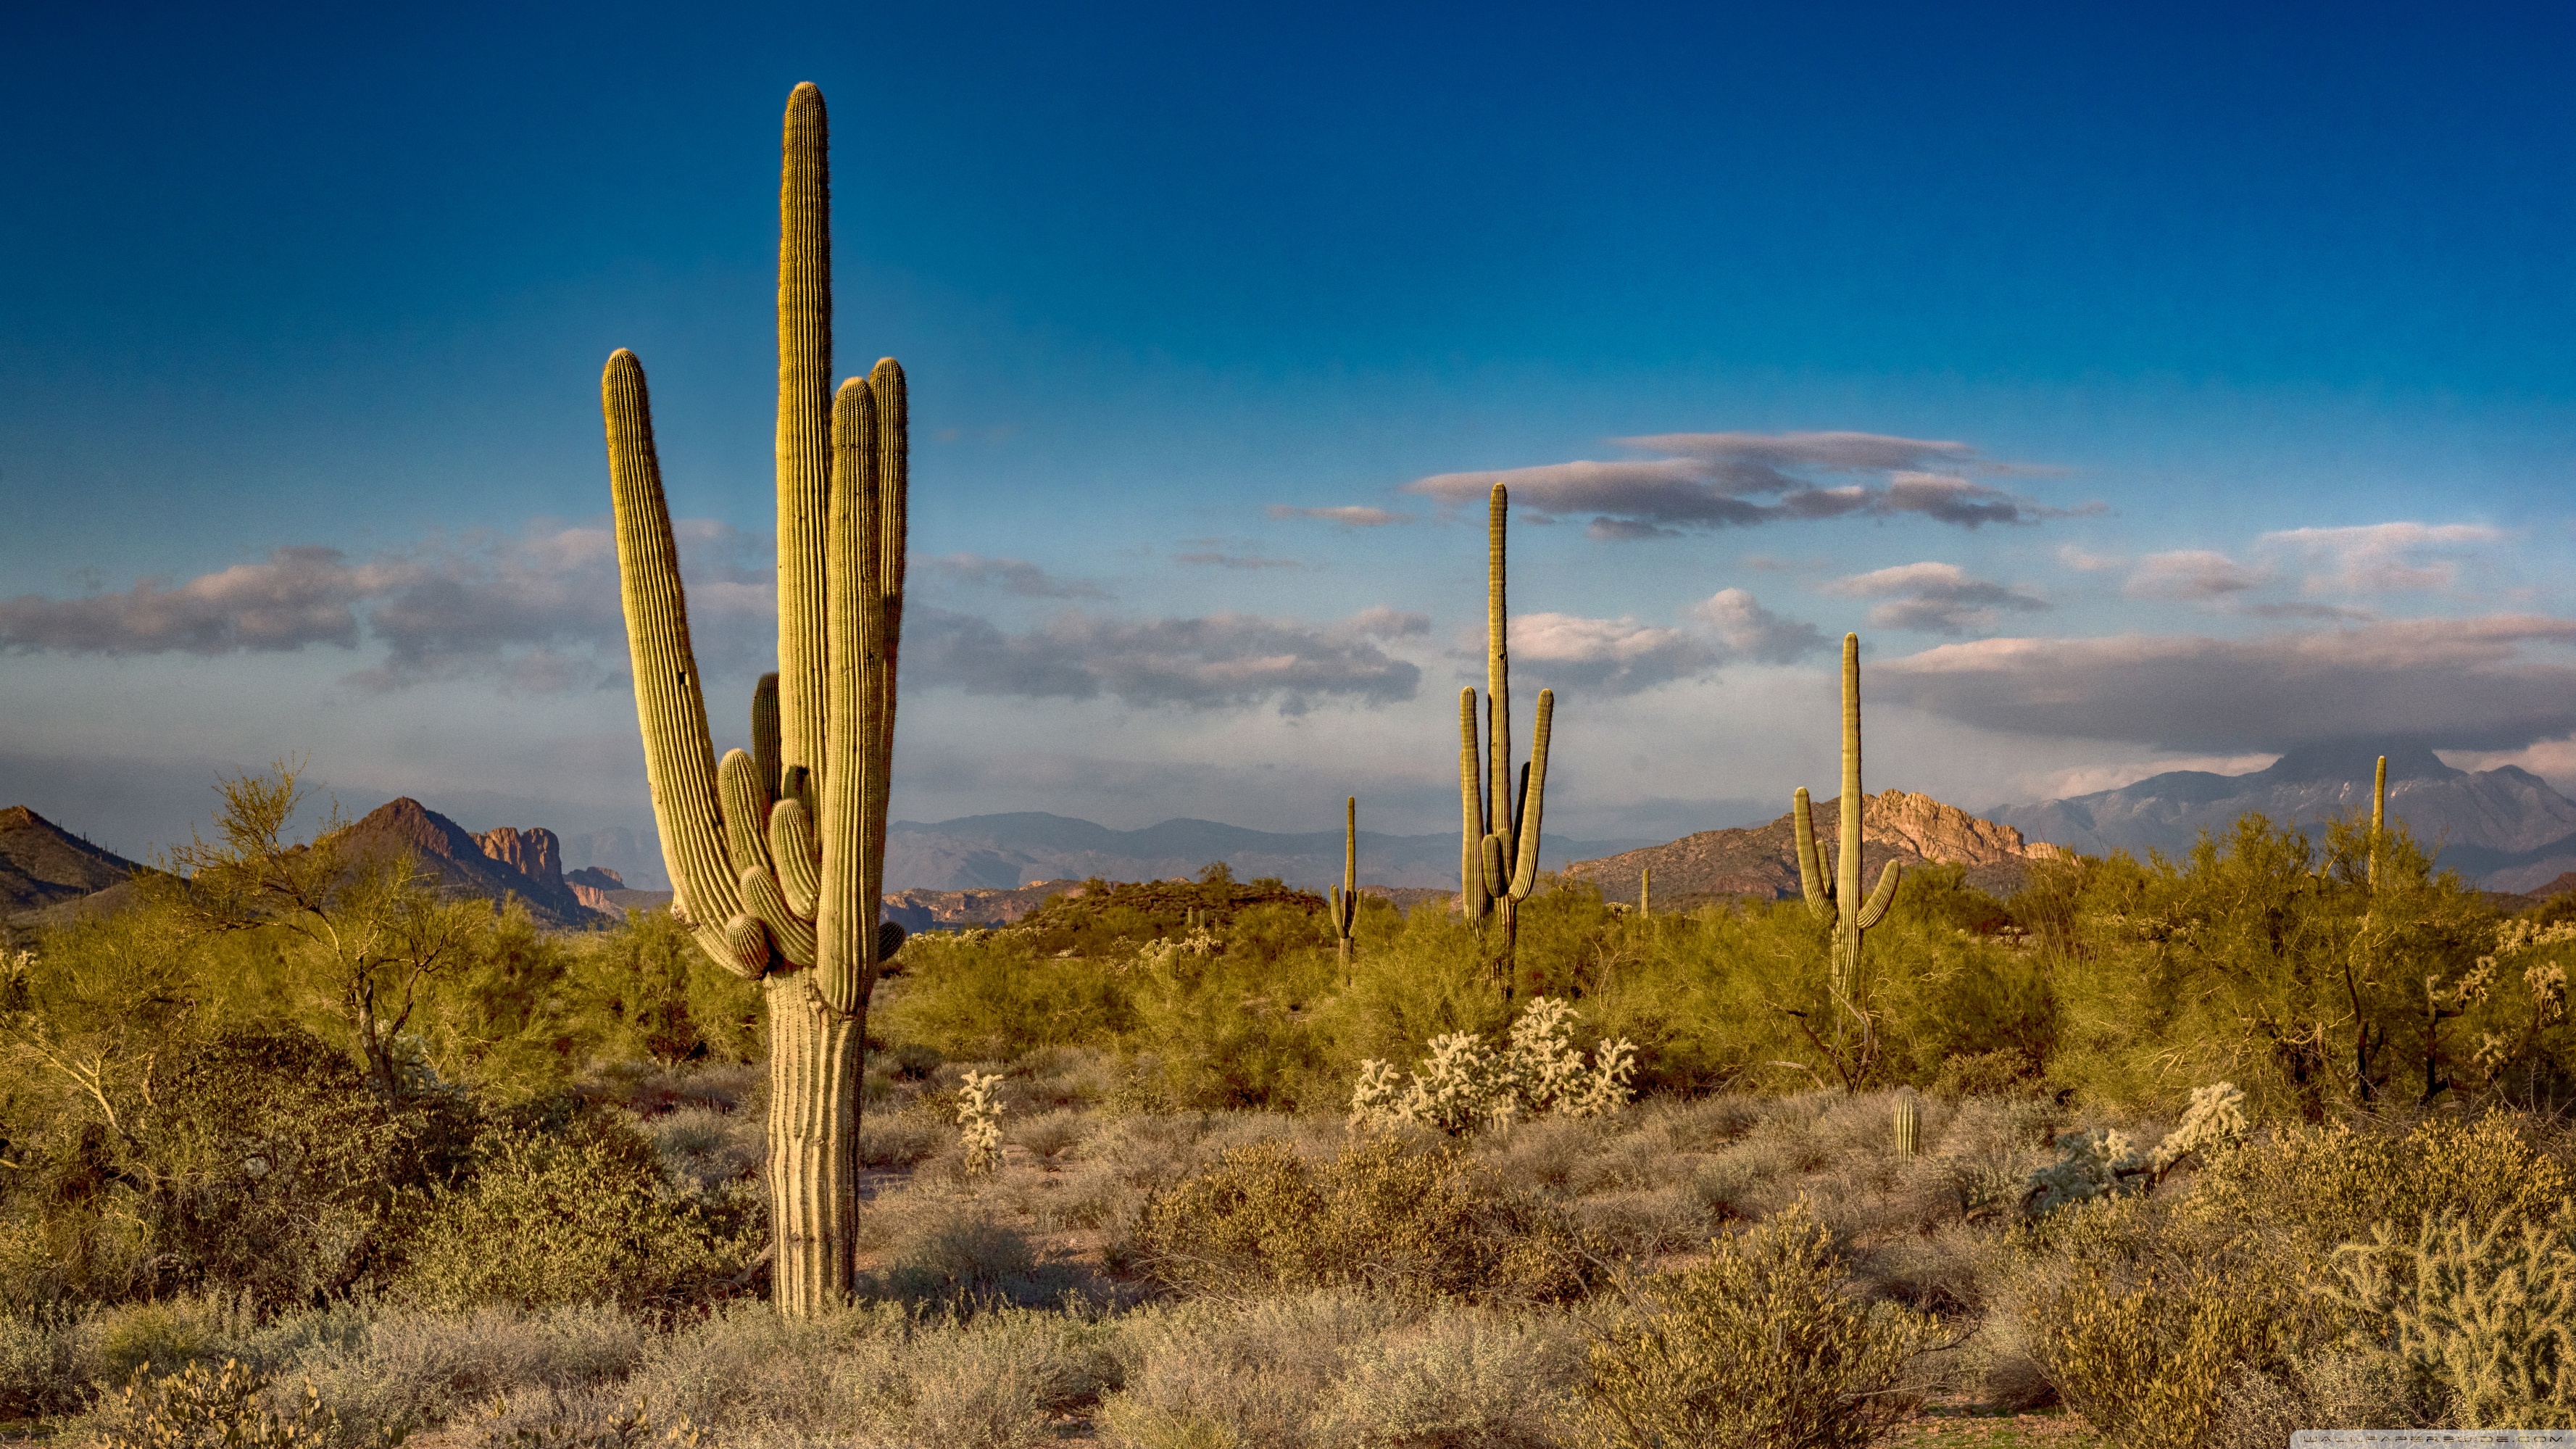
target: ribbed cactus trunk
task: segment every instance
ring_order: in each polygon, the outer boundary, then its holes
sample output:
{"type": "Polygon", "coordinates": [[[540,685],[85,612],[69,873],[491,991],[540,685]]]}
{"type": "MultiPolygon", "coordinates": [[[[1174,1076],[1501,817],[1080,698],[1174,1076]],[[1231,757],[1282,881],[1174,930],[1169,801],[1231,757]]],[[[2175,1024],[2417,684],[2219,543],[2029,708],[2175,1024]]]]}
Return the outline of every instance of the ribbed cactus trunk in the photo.
{"type": "Polygon", "coordinates": [[[1813,916],[1834,921],[1831,971],[1833,992],[1838,1004],[1835,1040],[1839,1046],[1846,1038],[1846,1026],[1857,1026],[1864,1054],[1871,1044],[1862,967],[1865,932],[1881,919],[1893,899],[1901,868],[1890,860],[1878,884],[1865,902],[1861,898],[1863,812],[1860,681],[1857,634],[1846,634],[1842,660],[1841,792],[1839,803],[1837,868],[1830,883],[1823,878],[1808,791],[1801,786],[1793,794],[1793,827],[1804,897],[1813,916]]]}
{"type": "Polygon", "coordinates": [[[1496,483],[1489,494],[1488,687],[1482,710],[1483,743],[1479,748],[1479,703],[1471,686],[1460,695],[1462,838],[1462,912],[1471,923],[1499,916],[1499,966],[1507,1000],[1512,992],[1518,906],[1535,888],[1553,706],[1552,690],[1540,691],[1530,759],[1515,772],[1512,755],[1508,675],[1508,635],[1506,535],[1508,502],[1506,486],[1496,483]]]}
{"type": "Polygon", "coordinates": [[[779,672],[760,681],[752,706],[753,749],[714,759],[639,361],[623,349],[610,358],[602,387],[625,611],[648,777],[678,914],[711,960],[764,988],[771,1039],[767,1182],[772,1203],[772,1296],[784,1312],[812,1315],[848,1298],[858,1215],[858,1159],[865,1011],[880,965],[901,946],[900,928],[878,923],[899,647],[907,502],[905,383],[892,359],[832,390],[827,121],[820,92],[808,83],[792,93],[783,131],[779,292],[778,505],[779,672]]]}
{"type": "Polygon", "coordinates": [[[1332,892],[1329,905],[1337,936],[1339,961],[1344,987],[1350,986],[1357,892],[1356,847],[1356,798],[1348,796],[1346,804],[1345,870],[1342,884],[1332,892]]]}
{"type": "Polygon", "coordinates": [[[2373,808],[2368,846],[2367,883],[2374,892],[2379,881],[2385,816],[2387,773],[2387,756],[2377,756],[2374,787],[2373,808]]]}

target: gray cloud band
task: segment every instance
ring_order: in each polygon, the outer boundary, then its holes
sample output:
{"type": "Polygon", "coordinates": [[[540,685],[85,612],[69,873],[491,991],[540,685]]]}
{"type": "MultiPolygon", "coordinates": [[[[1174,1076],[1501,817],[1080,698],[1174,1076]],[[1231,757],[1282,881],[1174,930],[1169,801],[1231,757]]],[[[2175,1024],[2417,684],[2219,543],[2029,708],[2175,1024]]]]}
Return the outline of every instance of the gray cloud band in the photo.
{"type": "Polygon", "coordinates": [[[1669,456],[1611,461],[1578,461],[1513,469],[1439,474],[1406,485],[1404,490],[1455,505],[1482,498],[1496,482],[1508,486],[1515,505],[1547,517],[1589,514],[1592,536],[1617,539],[1674,536],[1679,532],[1858,515],[1918,515],[1973,530],[1988,524],[2025,525],[2047,518],[2102,511],[2100,504],[2062,510],[1964,476],[1967,471],[2002,474],[2044,471],[1985,459],[1967,444],[1848,432],[1772,434],[1724,433],[1666,434],[1619,439],[1619,445],[1669,456]],[[1831,477],[1873,473],[1885,475],[1882,483],[1833,483],[1831,477]]]}
{"type": "Polygon", "coordinates": [[[2371,738],[2467,749],[2511,749],[2576,732],[2576,665],[2534,655],[2534,650],[2576,643],[2576,622],[2527,614],[2397,622],[2235,640],[2193,636],[2126,636],[2098,639],[1991,639],[1943,646],[1873,666],[1878,697],[1972,726],[2026,735],[2113,740],[2209,754],[2353,738],[2366,727],[2371,738]]]}

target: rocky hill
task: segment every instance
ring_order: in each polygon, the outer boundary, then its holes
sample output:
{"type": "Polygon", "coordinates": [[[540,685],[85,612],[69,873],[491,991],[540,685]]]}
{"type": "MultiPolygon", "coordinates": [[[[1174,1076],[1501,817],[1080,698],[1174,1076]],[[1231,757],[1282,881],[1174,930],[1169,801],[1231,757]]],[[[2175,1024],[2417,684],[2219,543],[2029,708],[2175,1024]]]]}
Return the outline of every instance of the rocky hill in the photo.
{"type": "Polygon", "coordinates": [[[561,874],[559,845],[551,830],[500,828],[477,836],[408,796],[387,803],[331,838],[337,846],[357,858],[375,860],[409,852],[447,895],[499,900],[515,895],[539,919],[555,926],[599,925],[603,914],[584,902],[561,874]]]}
{"type": "Polygon", "coordinates": [[[1998,807],[1988,814],[2031,837],[2090,854],[2157,849],[2171,855],[2189,851],[2203,828],[2221,834],[2248,811],[2258,811],[2278,823],[2310,826],[2369,808],[2377,756],[2385,752],[2389,761],[2389,809],[2422,845],[2440,850],[2439,861],[2491,890],[2524,892],[2576,867],[2576,805],[2536,775],[2512,766],[2472,773],[2447,765],[2427,747],[2332,744],[2295,749],[2265,769],[2236,777],[2201,771],[2166,772],[2114,790],[2029,805],[1998,807]]]}
{"type": "MultiPolygon", "coordinates": [[[[1566,876],[1597,881],[1608,900],[1635,902],[1642,870],[1652,868],[1655,904],[1680,908],[1720,898],[1784,899],[1801,894],[1791,812],[1765,825],[1701,832],[1667,844],[1628,851],[1567,866],[1566,876]]],[[[2061,855],[2057,846],[2027,843],[2019,831],[1920,794],[1891,790],[1863,799],[1862,840],[1865,879],[1872,884],[1888,859],[1914,865],[1930,862],[1965,866],[1970,884],[1999,896],[2017,890],[2032,863],[2061,855]]],[[[1839,799],[1816,803],[1813,813],[1818,841],[1830,864],[1839,842],[1839,799]]]]}
{"type": "Polygon", "coordinates": [[[142,869],[138,864],[89,843],[22,805],[0,810],[0,918],[38,911],[118,886],[142,869]]]}

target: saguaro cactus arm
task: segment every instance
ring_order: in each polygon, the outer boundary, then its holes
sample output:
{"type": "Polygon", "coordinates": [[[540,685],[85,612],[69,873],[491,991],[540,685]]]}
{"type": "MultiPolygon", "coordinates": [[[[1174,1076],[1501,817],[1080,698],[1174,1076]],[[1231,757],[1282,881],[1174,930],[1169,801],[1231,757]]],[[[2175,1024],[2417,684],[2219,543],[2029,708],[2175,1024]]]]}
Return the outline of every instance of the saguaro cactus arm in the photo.
{"type": "Polygon", "coordinates": [[[1802,786],[1796,788],[1793,795],[1793,832],[1803,896],[1811,915],[1821,920],[1831,915],[1834,897],[1833,882],[1821,869],[1821,853],[1815,836],[1809,792],[1802,786]]]}
{"type": "Polygon", "coordinates": [[[1512,901],[1524,900],[1532,893],[1538,877],[1545,777],[1552,730],[1553,691],[1544,689],[1540,692],[1534,729],[1532,758],[1523,766],[1520,815],[1514,821],[1518,853],[1507,889],[1512,901]]]}
{"type": "Polygon", "coordinates": [[[620,348],[603,369],[602,390],[624,611],[651,796],[677,904],[703,950],[726,969],[756,981],[770,968],[765,932],[743,912],[737,875],[728,854],[703,694],[691,644],[676,552],[654,444],[646,377],[635,354],[620,348]]]}
{"type": "Polygon", "coordinates": [[[1471,922],[1483,919],[1490,901],[1484,869],[1484,837],[1490,832],[1485,813],[1479,752],[1476,690],[1462,687],[1459,701],[1461,741],[1459,766],[1462,813],[1461,904],[1463,916],[1471,922]]]}
{"type": "Polygon", "coordinates": [[[2387,767],[2387,757],[2383,755],[2376,759],[2372,818],[2368,846],[2369,850],[2367,882],[2374,890],[2378,881],[2385,819],[2387,767]]]}

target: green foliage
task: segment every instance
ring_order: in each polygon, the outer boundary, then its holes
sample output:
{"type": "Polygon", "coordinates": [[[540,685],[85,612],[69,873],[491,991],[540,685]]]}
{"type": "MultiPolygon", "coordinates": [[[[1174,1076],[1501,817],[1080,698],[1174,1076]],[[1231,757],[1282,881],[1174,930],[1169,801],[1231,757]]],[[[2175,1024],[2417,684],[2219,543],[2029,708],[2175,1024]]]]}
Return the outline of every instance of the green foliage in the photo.
{"type": "Polygon", "coordinates": [[[1599,1272],[1576,1230],[1537,1202],[1478,1179],[1472,1160],[1456,1148],[1378,1136],[1356,1142],[1318,1169],[1286,1142],[1272,1138],[1237,1148],[1147,1202],[1137,1230],[1138,1251],[1151,1274],[1182,1291],[1235,1295],[1341,1285],[1391,1293],[1512,1301],[1558,1301],[1581,1294],[1599,1272]]]}
{"type": "Polygon", "coordinates": [[[1801,1203],[1742,1233],[1716,1240],[1705,1263],[1637,1283],[1635,1316],[1612,1326],[1593,1343],[1580,1443],[1605,1449],[1770,1449],[1776,1446],[1858,1446],[1872,1443],[1920,1402],[1922,1383],[1908,1381],[1909,1367],[1933,1344],[1936,1322],[1900,1304],[1864,1301],[1849,1291],[1849,1275],[1827,1231],[1812,1220],[1801,1203]]]}
{"type": "Polygon", "coordinates": [[[675,1063],[687,1061],[747,1062],[761,1060],[766,1054],[759,989],[728,972],[704,970],[690,934],[665,909],[630,913],[623,924],[576,941],[565,977],[583,1040],[600,1060],[675,1063]]]}
{"type": "Polygon", "coordinates": [[[495,1125],[477,1144],[477,1163],[468,1183],[438,1194],[397,1286],[403,1293],[428,1304],[453,1307],[499,1302],[531,1307],[598,1301],[633,1306],[695,1302],[737,1287],[757,1252],[761,1213],[755,1195],[742,1185],[722,1184],[709,1199],[683,1198],[668,1186],[651,1142],[606,1114],[584,1111],[556,1131],[515,1124],[495,1125]]]}

